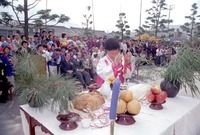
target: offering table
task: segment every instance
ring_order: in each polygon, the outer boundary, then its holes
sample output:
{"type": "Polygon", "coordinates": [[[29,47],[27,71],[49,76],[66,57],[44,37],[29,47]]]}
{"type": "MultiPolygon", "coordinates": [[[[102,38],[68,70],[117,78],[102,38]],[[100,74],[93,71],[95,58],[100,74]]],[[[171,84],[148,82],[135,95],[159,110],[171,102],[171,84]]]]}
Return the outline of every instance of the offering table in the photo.
{"type": "MultiPolygon", "coordinates": [[[[143,104],[141,111],[138,115],[134,116],[134,119],[137,121],[132,125],[126,126],[115,123],[115,135],[200,135],[200,114],[199,116],[200,108],[200,100],[192,97],[182,96],[178,95],[177,97],[173,98],[168,98],[164,104],[162,110],[153,110],[149,108],[149,104],[143,104]]],[[[19,107],[22,120],[23,130],[25,135],[103,135],[110,135],[110,128],[109,126],[101,128],[83,128],[80,122],[78,122],[78,128],[71,131],[64,131],[59,128],[60,122],[55,118],[58,114],[47,109],[40,110],[32,108],[27,105],[23,105],[19,107]]]]}

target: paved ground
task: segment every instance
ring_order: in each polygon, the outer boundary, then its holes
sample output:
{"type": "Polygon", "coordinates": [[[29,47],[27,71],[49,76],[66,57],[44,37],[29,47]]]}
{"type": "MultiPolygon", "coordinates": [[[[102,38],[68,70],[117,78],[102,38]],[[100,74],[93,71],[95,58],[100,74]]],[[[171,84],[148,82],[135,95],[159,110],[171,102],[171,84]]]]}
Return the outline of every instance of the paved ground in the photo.
{"type": "MultiPolygon", "coordinates": [[[[19,110],[19,103],[17,99],[17,96],[14,96],[14,100],[13,101],[9,101],[5,104],[0,103],[0,135],[24,135],[22,130],[22,126],[21,121],[19,110]]],[[[149,72],[145,72],[151,67],[143,67],[139,72],[140,75],[137,77],[130,79],[130,82],[135,83],[143,83],[156,84],[160,84],[161,78],[154,76],[157,74],[155,73],[153,77],[149,75],[151,73],[149,72]]],[[[184,95],[191,96],[191,94],[186,94],[183,89],[179,93],[180,95],[184,95]]],[[[160,68],[157,68],[158,71],[156,72],[160,72],[160,68]]],[[[199,88],[200,90],[200,84],[197,84],[199,88]]],[[[199,99],[200,97],[200,96],[198,97],[199,99]]]]}
{"type": "Polygon", "coordinates": [[[21,119],[19,111],[19,103],[16,98],[16,96],[14,96],[14,100],[12,101],[8,101],[8,102],[4,104],[0,103],[0,135],[24,135],[22,129],[21,119]]]}

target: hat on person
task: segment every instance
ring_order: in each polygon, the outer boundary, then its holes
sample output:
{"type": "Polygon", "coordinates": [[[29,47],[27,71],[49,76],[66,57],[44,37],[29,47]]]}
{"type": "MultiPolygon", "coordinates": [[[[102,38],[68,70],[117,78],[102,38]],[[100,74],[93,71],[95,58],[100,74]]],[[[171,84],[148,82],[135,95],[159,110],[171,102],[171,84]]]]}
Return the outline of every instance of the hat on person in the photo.
{"type": "Polygon", "coordinates": [[[2,47],[3,48],[7,46],[8,46],[8,42],[5,41],[1,43],[3,44],[1,45],[2,47]]]}
{"type": "Polygon", "coordinates": [[[8,46],[8,42],[4,41],[1,46],[2,48],[3,51],[5,48],[12,49],[8,46]]]}
{"type": "Polygon", "coordinates": [[[74,45],[74,41],[72,40],[68,40],[68,44],[70,45],[74,45]]]}
{"type": "Polygon", "coordinates": [[[50,41],[46,44],[51,45],[55,44],[52,42],[54,41],[50,41]]]}

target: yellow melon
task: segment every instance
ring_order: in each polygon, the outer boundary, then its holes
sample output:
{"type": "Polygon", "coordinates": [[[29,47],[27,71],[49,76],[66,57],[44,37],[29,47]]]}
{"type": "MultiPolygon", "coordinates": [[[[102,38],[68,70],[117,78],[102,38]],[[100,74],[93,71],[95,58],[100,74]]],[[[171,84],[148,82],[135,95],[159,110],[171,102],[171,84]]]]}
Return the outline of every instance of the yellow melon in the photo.
{"type": "Polygon", "coordinates": [[[126,106],[127,108],[126,102],[120,99],[119,98],[117,105],[117,114],[124,113],[126,110],[126,106]]]}
{"type": "Polygon", "coordinates": [[[133,98],[132,92],[128,90],[122,90],[120,93],[119,99],[121,99],[128,103],[128,102],[132,100],[133,98]]]}
{"type": "Polygon", "coordinates": [[[141,109],[141,105],[138,101],[133,99],[133,101],[132,99],[129,103],[128,101],[127,107],[127,111],[131,114],[139,114],[139,113],[141,109]]]}

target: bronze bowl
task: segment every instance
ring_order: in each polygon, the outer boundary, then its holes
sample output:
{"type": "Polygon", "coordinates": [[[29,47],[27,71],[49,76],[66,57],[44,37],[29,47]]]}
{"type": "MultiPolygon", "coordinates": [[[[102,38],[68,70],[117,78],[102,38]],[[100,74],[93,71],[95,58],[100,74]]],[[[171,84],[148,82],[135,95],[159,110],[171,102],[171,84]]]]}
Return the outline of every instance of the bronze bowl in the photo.
{"type": "Polygon", "coordinates": [[[70,112],[69,114],[60,114],[56,117],[58,121],[62,122],[61,123],[59,127],[63,130],[68,130],[66,131],[75,129],[79,126],[78,125],[76,122],[80,119],[80,115],[79,114],[70,112]]]}

